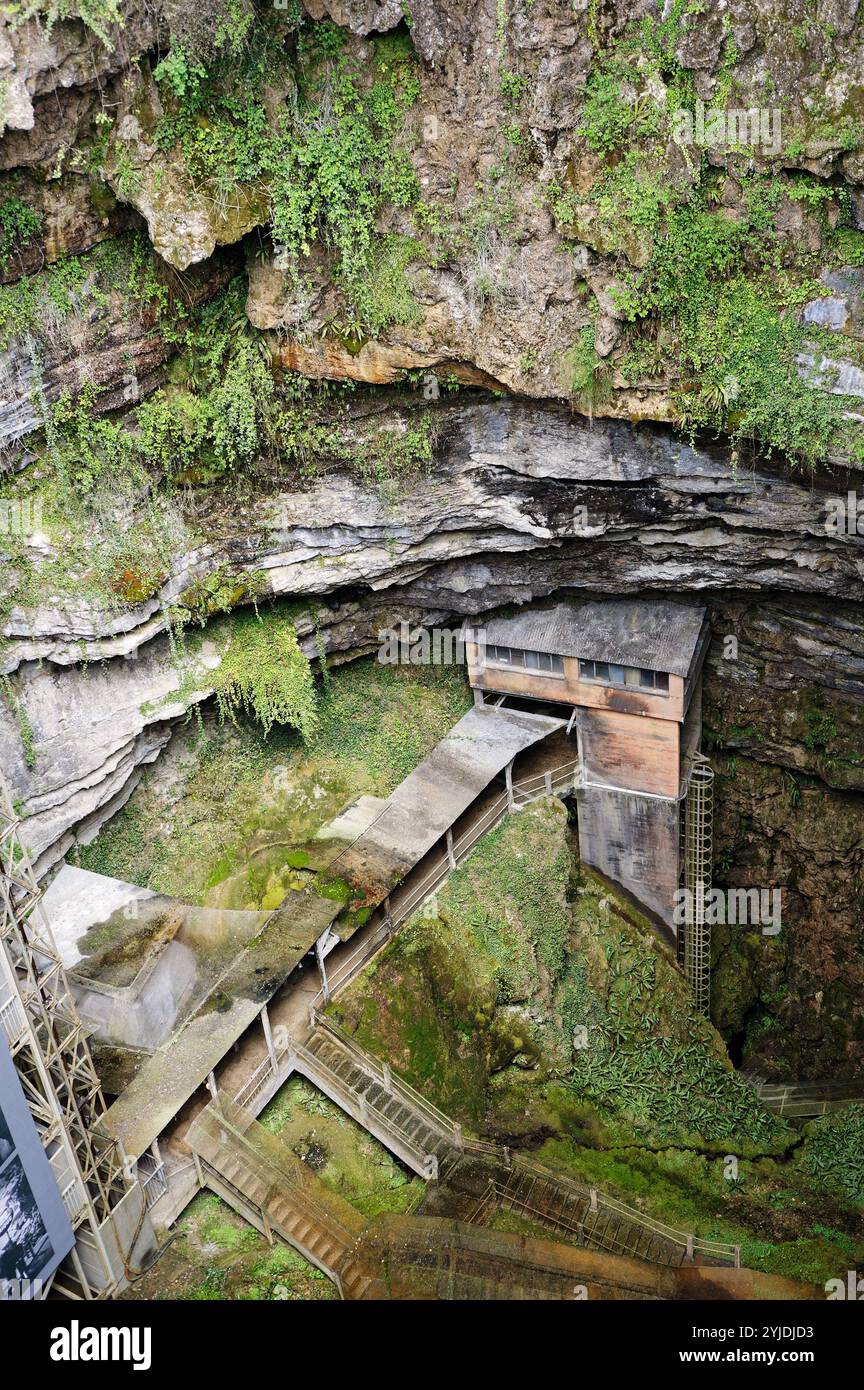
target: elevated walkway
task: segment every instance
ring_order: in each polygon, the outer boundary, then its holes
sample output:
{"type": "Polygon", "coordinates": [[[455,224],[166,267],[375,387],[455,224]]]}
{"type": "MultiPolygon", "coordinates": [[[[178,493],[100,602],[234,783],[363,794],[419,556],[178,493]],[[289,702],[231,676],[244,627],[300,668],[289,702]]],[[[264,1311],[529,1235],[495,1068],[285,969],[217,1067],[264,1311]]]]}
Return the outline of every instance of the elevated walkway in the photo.
{"type": "Polygon", "coordinates": [[[745,1074],[744,1079],[752,1086],[765,1108],[784,1118],[812,1118],[842,1110],[854,1104],[864,1105],[864,1083],[855,1082],[769,1083],[752,1074],[745,1074]]]}
{"type": "Polygon", "coordinates": [[[323,1092],[417,1174],[428,1180],[436,1179],[443,1164],[458,1153],[462,1140],[460,1127],[427,1101],[417,1092],[326,1020],[320,1017],[306,1045],[295,1044],[292,1066],[323,1092]]]}
{"type": "Polygon", "coordinates": [[[437,846],[497,777],[512,765],[517,756],[567,727],[565,719],[512,710],[488,708],[469,710],[387,799],[362,797],[320,832],[317,839],[348,843],[327,867],[353,884],[362,885],[367,904],[377,905],[437,846]]]}
{"type": "Polygon", "coordinates": [[[429,1182],[441,1179],[475,1194],[466,1212],[470,1224],[486,1224],[501,1206],[517,1212],[558,1236],[592,1248],[669,1266],[691,1263],[739,1266],[740,1248],[727,1243],[707,1240],[659,1222],[623,1202],[512,1153],[509,1149],[465,1136],[460,1125],[441,1112],[385,1064],[373,1057],[328,1019],[316,1012],[304,1042],[288,1038],[277,1052],[275,1071],[270,1061],[246,1082],[229,1104],[239,1126],[253,1124],[253,1116],[294,1072],[301,1074],[417,1174],[429,1182]]]}

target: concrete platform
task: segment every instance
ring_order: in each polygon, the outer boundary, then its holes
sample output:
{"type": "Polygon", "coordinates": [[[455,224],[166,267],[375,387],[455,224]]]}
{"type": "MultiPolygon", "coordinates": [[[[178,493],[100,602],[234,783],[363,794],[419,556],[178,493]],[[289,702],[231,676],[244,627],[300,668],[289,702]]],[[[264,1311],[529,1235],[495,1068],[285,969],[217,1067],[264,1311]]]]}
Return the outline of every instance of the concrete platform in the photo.
{"type": "Polygon", "coordinates": [[[518,755],[567,725],[564,719],[513,710],[487,708],[470,710],[386,800],[363,796],[320,832],[318,838],[349,843],[331,865],[331,871],[362,887],[367,903],[375,905],[426,855],[493,780],[518,755]]]}

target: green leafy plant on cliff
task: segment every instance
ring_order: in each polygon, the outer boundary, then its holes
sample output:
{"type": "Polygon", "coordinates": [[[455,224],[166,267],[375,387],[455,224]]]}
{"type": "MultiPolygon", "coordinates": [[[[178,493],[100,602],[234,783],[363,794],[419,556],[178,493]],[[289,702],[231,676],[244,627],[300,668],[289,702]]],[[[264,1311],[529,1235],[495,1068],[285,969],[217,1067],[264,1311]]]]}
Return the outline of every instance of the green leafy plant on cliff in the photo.
{"type": "Polygon", "coordinates": [[[784,312],[783,292],[770,274],[755,276],[747,269],[747,253],[762,246],[763,234],[758,210],[752,222],[735,223],[695,201],[670,212],[646,269],[628,274],[618,300],[622,313],[633,322],[650,318],[670,326],[680,346],[681,385],[678,402],[684,421],[694,428],[723,426],[738,438],[752,439],[811,464],[823,459],[850,430],[843,417],[848,407],[842,398],[815,390],[799,373],[797,360],[804,347],[804,335],[794,316],[784,312]]]}
{"type": "Polygon", "coordinates": [[[864,1106],[858,1104],[832,1115],[824,1116],[808,1125],[806,1141],[801,1154],[801,1166],[836,1191],[858,1203],[864,1203],[864,1106]]]}
{"type": "Polygon", "coordinates": [[[582,329],[576,343],[563,355],[569,393],[579,408],[591,417],[596,409],[610,397],[612,386],[612,373],[608,362],[597,353],[595,343],[595,330],[591,324],[582,329]]]}
{"type": "Polygon", "coordinates": [[[19,22],[33,18],[41,19],[50,33],[58,22],[80,20],[109,48],[114,47],[111,32],[113,26],[123,27],[124,19],[118,0],[25,0],[18,16],[19,22]]]}
{"type": "Polygon", "coordinates": [[[376,39],[371,62],[361,67],[344,56],[342,31],[327,22],[301,31],[294,68],[289,65],[280,36],[259,20],[239,56],[225,43],[215,62],[207,68],[175,47],[154,71],[166,98],[166,112],[156,131],[157,143],[166,150],[179,146],[192,177],[218,200],[232,200],[238,188],[259,186],[271,200],[272,233],[283,266],[299,280],[316,244],[330,252],[358,334],[377,334],[389,321],[405,321],[417,312],[404,283],[407,243],[386,242],[376,225],[384,207],[406,208],[418,198],[418,184],[403,137],[405,117],[419,94],[416,62],[410,42],[397,35],[376,39]],[[265,101],[265,90],[279,72],[294,90],[291,102],[273,115],[265,101]]]}
{"type": "Polygon", "coordinates": [[[256,460],[274,457],[281,418],[266,340],[252,329],[243,311],[246,285],[239,278],[202,310],[197,323],[186,335],[184,350],[174,369],[175,381],[142,404],[137,414],[138,436],[136,443],[140,453],[168,479],[206,482],[234,473],[256,460]]]}
{"type": "Polygon", "coordinates": [[[23,251],[40,231],[43,223],[42,214],[25,203],[15,195],[4,198],[0,204],[0,271],[5,273],[8,269],[13,256],[23,251]]]}
{"type": "Polygon", "coordinates": [[[304,74],[297,120],[285,129],[280,164],[273,186],[273,238],[284,250],[284,257],[298,275],[315,242],[323,242],[335,256],[336,272],[361,331],[376,333],[389,321],[388,310],[367,284],[378,238],[375,221],[385,204],[404,209],[417,199],[418,185],[408,153],[398,140],[408,111],[416,100],[419,88],[411,46],[392,38],[376,45],[370,86],[361,85],[359,70],[340,57],[324,75],[315,67],[304,74]]]}
{"type": "Polygon", "coordinates": [[[834,714],[830,711],[814,708],[805,713],[806,733],[804,739],[805,746],[812,751],[823,751],[837,736],[837,726],[834,714]]]}
{"type": "Polygon", "coordinates": [[[228,649],[212,679],[220,715],[235,720],[241,710],[259,721],[266,735],[275,724],[296,729],[306,743],[312,738],[318,721],[315,685],[309,661],[300,649],[294,627],[281,613],[239,613],[234,617],[228,649]]]}
{"type": "Polygon", "coordinates": [[[36,759],[34,743],[34,730],[27,710],[23,701],[17,693],[9,677],[4,675],[0,679],[0,694],[7,704],[13,714],[20,738],[26,766],[32,769],[35,765],[36,759]]]}

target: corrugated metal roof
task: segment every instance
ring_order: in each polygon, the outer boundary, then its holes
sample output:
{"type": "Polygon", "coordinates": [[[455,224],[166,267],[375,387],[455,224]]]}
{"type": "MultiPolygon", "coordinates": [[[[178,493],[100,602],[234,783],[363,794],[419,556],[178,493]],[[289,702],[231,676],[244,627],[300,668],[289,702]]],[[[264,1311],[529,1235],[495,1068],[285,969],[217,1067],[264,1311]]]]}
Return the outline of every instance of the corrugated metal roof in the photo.
{"type": "Polygon", "coordinates": [[[610,600],[531,607],[510,616],[490,619],[485,625],[486,643],[654,669],[686,677],[692,662],[705,616],[705,609],[664,600],[610,600]]]}

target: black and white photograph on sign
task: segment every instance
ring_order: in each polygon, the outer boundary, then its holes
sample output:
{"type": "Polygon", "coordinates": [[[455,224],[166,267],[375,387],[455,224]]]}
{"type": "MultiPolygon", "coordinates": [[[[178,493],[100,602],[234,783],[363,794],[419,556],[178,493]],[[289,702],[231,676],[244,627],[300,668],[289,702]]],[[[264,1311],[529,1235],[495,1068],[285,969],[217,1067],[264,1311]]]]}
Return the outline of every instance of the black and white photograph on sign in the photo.
{"type": "Polygon", "coordinates": [[[0,1281],[36,1279],[50,1262],[55,1253],[20,1158],[11,1156],[0,1171],[0,1281]]]}
{"type": "Polygon", "coordinates": [[[0,1169],[3,1166],[13,1150],[14,1145],[10,1131],[4,1115],[2,1109],[0,1109],[0,1169]]]}
{"type": "Polygon", "coordinates": [[[0,1034],[0,1301],[33,1297],[33,1289],[44,1285],[71,1249],[74,1239],[70,1222],[50,1163],[44,1149],[41,1134],[28,1107],[13,1060],[0,1034]]]}

